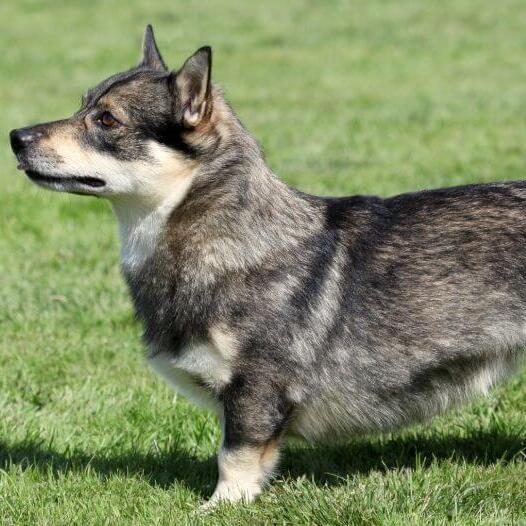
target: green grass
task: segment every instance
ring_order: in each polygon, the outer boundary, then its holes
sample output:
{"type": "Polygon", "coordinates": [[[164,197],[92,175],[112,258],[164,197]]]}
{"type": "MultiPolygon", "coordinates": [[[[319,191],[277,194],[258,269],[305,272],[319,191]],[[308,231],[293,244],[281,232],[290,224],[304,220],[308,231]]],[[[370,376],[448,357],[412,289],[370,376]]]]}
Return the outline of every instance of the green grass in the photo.
{"type": "Polygon", "coordinates": [[[423,188],[465,183],[526,178],[526,4],[521,0],[475,0],[315,2],[304,0],[249,2],[222,0],[217,2],[157,0],[68,1],[6,0],[0,4],[0,164],[0,521],[1,525],[198,524],[526,524],[526,373],[486,398],[429,424],[396,434],[356,439],[334,447],[312,447],[293,442],[286,448],[280,477],[256,504],[223,508],[205,516],[194,510],[212,491],[216,475],[214,455],[220,436],[214,418],[178,397],[144,368],[140,332],[118,270],[116,225],[108,206],[98,200],[56,195],[36,189],[18,173],[6,140],[9,128],[68,115],[76,109],[82,92],[108,75],[137,61],[143,26],[152,21],[166,60],[175,67],[198,46],[209,42],[215,49],[214,74],[244,121],[263,143],[270,164],[286,181],[307,191],[325,194],[375,193],[385,195],[423,188]]]}

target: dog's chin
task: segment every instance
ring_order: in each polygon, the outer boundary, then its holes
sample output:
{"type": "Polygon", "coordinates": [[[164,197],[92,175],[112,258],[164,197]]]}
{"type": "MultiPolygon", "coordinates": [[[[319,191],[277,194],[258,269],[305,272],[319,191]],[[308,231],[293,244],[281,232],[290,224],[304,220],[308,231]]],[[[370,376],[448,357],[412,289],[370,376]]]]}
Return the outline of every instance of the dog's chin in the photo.
{"type": "Polygon", "coordinates": [[[86,195],[98,195],[102,193],[106,184],[102,179],[94,177],[82,176],[63,176],[51,175],[31,170],[25,170],[26,175],[36,184],[42,187],[53,191],[64,192],[86,195]]]}

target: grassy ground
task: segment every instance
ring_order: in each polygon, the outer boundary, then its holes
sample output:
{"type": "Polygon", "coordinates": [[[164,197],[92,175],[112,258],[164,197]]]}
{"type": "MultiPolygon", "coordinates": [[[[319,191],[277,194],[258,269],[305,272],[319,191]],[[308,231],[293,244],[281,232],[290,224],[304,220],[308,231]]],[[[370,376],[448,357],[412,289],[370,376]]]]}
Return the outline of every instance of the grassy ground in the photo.
{"type": "Polygon", "coordinates": [[[198,46],[208,42],[215,47],[215,76],[246,123],[261,140],[273,168],[287,181],[307,191],[328,194],[375,193],[385,195],[422,188],[526,177],[526,4],[521,0],[475,0],[316,2],[297,0],[254,3],[225,0],[212,3],[134,0],[46,2],[34,0],[6,0],[0,4],[0,161],[0,523],[29,525],[170,524],[526,524],[526,374],[459,412],[402,433],[355,440],[329,449],[290,444],[284,456],[281,477],[256,504],[233,508],[227,506],[206,517],[193,512],[212,491],[216,472],[214,453],[220,436],[214,419],[176,396],[144,367],[139,329],[118,271],[118,248],[115,223],[105,203],[85,198],[60,196],[35,189],[17,172],[6,141],[9,128],[65,116],[77,108],[81,92],[106,76],[136,62],[143,25],[153,22],[166,59],[174,66],[198,46]]]}

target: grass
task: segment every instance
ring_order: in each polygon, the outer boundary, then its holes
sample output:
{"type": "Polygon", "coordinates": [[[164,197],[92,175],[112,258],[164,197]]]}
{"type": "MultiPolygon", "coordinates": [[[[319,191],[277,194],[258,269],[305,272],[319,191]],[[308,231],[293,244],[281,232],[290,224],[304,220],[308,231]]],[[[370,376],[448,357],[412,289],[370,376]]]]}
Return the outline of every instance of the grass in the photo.
{"type": "Polygon", "coordinates": [[[0,162],[0,506],[1,525],[304,524],[526,524],[526,373],[462,410],[400,433],[355,439],[329,448],[292,443],[286,448],[280,477],[257,503],[200,515],[194,509],[212,490],[216,475],[214,456],[220,433],[212,417],[178,397],[144,368],[140,332],[118,270],[118,246],[115,222],[107,205],[96,200],[52,194],[34,188],[17,172],[6,141],[9,128],[68,115],[77,108],[81,92],[108,75],[137,61],[143,25],[152,21],[166,59],[175,67],[198,46],[209,42],[215,48],[215,78],[267,152],[269,163],[284,179],[306,191],[327,194],[375,193],[385,195],[423,188],[526,177],[526,4],[520,0],[433,0],[377,0],[349,2],[270,1],[258,3],[223,0],[214,3],[132,0],[47,2],[20,0],[0,3],[0,162]]]}

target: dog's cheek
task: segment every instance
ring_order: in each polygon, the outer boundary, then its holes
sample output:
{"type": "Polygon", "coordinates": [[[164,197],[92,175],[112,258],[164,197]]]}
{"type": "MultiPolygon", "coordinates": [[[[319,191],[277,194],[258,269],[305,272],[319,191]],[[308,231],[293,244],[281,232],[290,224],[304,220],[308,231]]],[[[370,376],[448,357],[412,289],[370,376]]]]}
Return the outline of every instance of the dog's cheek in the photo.
{"type": "Polygon", "coordinates": [[[116,157],[119,153],[121,149],[119,145],[119,137],[116,133],[102,131],[96,128],[93,128],[80,137],[79,138],[82,144],[88,152],[92,151],[101,154],[111,155],[112,157],[116,157]]]}
{"type": "Polygon", "coordinates": [[[122,128],[114,130],[93,130],[93,132],[86,135],[85,140],[86,147],[93,150],[101,154],[110,156],[115,159],[131,162],[140,161],[148,161],[149,155],[147,142],[142,139],[140,135],[136,130],[132,130],[128,128],[122,128]]]}

